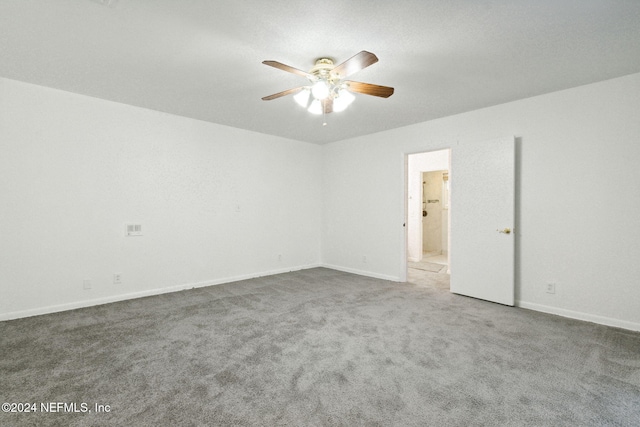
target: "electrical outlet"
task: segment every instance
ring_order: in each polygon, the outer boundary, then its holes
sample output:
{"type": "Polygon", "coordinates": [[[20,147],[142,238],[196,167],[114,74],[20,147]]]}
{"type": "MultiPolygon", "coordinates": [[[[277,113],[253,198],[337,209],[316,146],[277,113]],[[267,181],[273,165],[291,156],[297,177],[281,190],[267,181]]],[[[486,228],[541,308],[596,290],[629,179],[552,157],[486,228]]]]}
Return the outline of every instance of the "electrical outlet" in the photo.
{"type": "Polygon", "coordinates": [[[121,273],[114,273],[113,278],[113,284],[121,284],[122,279],[121,275],[122,277],[121,273]]]}
{"type": "Polygon", "coordinates": [[[367,257],[365,254],[363,257],[363,263],[367,263],[367,257]]]}
{"type": "Polygon", "coordinates": [[[87,279],[83,280],[83,288],[84,290],[88,290],[92,288],[91,280],[87,279]]]}
{"type": "Polygon", "coordinates": [[[556,284],[552,282],[546,284],[546,289],[545,287],[546,293],[552,294],[555,294],[556,288],[556,284]]]}
{"type": "Polygon", "coordinates": [[[126,224],[125,229],[125,235],[128,236],[142,236],[142,228],[141,224],[126,224]]]}
{"type": "Polygon", "coordinates": [[[282,261],[282,254],[279,254],[278,257],[278,261],[282,261]]]}

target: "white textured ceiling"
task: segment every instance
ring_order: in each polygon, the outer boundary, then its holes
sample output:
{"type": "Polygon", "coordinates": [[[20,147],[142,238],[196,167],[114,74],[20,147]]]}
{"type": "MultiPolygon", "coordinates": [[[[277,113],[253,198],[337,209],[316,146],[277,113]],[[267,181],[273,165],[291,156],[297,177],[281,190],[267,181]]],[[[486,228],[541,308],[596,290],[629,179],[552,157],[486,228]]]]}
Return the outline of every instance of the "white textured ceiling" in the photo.
{"type": "Polygon", "coordinates": [[[0,76],[272,135],[323,144],[629,74],[640,72],[640,0],[403,0],[389,1],[353,0],[297,1],[259,0],[0,0],[0,76]],[[260,64],[264,60],[276,60],[308,71],[316,58],[328,56],[340,63],[363,49],[377,54],[379,62],[352,76],[353,80],[395,87],[395,94],[387,99],[360,95],[346,111],[328,115],[328,126],[322,126],[322,119],[296,106],[291,96],[264,102],[261,97],[306,83],[305,78],[260,64]]]}

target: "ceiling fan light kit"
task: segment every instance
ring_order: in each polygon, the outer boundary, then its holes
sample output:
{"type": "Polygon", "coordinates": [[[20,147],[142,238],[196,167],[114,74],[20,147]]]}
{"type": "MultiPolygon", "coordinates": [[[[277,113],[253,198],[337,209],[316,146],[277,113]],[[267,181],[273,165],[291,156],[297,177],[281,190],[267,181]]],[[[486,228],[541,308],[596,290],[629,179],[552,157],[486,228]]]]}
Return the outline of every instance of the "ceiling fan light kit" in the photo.
{"type": "Polygon", "coordinates": [[[317,115],[343,111],[354,101],[355,97],[352,92],[386,98],[392,95],[394,91],[393,87],[382,86],[359,82],[343,80],[349,76],[377,62],[378,58],[372,53],[366,51],[362,51],[335,67],[333,59],[327,58],[317,59],[313,68],[308,72],[303,71],[276,61],[263,61],[263,64],[305,77],[309,80],[310,84],[276,93],[262,98],[264,100],[270,100],[293,94],[294,101],[309,112],[317,115]]]}

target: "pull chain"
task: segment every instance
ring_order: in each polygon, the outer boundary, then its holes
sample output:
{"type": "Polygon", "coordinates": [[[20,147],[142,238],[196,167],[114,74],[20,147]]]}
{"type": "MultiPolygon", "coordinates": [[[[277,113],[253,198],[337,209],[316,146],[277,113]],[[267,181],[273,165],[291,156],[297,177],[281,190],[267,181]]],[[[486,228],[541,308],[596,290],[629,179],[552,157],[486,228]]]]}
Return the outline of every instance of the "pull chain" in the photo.
{"type": "Polygon", "coordinates": [[[326,105],[327,99],[324,99],[322,103],[323,121],[323,126],[327,126],[326,117],[326,105]]]}

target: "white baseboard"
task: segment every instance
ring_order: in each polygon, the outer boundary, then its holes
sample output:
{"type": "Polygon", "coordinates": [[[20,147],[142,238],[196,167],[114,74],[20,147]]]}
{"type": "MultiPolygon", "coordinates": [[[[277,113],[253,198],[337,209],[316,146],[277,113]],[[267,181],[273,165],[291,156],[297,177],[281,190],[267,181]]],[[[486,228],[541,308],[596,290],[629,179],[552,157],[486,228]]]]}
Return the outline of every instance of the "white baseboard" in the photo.
{"type": "MultiPolygon", "coordinates": [[[[312,268],[322,267],[368,277],[397,282],[401,281],[399,277],[387,275],[356,269],[329,264],[318,263],[266,271],[199,282],[116,295],[100,298],[73,302],[69,303],[4,313],[0,313],[0,321],[4,321],[88,307],[126,300],[181,291],[194,288],[198,288],[233,282],[312,268]]],[[[640,323],[633,322],[575,311],[518,300],[514,303],[518,307],[561,316],[634,331],[640,331],[640,323]]]]}
{"type": "Polygon", "coordinates": [[[312,264],[267,271],[205,281],[194,283],[190,283],[129,293],[114,295],[105,297],[62,304],[42,307],[5,313],[0,313],[0,321],[10,320],[77,309],[133,299],[198,288],[234,282],[266,276],[319,267],[321,264],[312,264]]]}
{"type": "Polygon", "coordinates": [[[401,281],[399,277],[395,276],[385,275],[372,272],[355,269],[346,267],[338,266],[330,264],[322,264],[319,266],[326,268],[335,270],[354,274],[369,277],[375,278],[397,282],[401,281]]]}
{"type": "Polygon", "coordinates": [[[640,323],[632,322],[613,318],[575,311],[549,306],[523,301],[516,301],[515,304],[518,307],[546,313],[553,314],[565,317],[599,324],[609,326],[635,331],[640,331],[640,323]]]}

